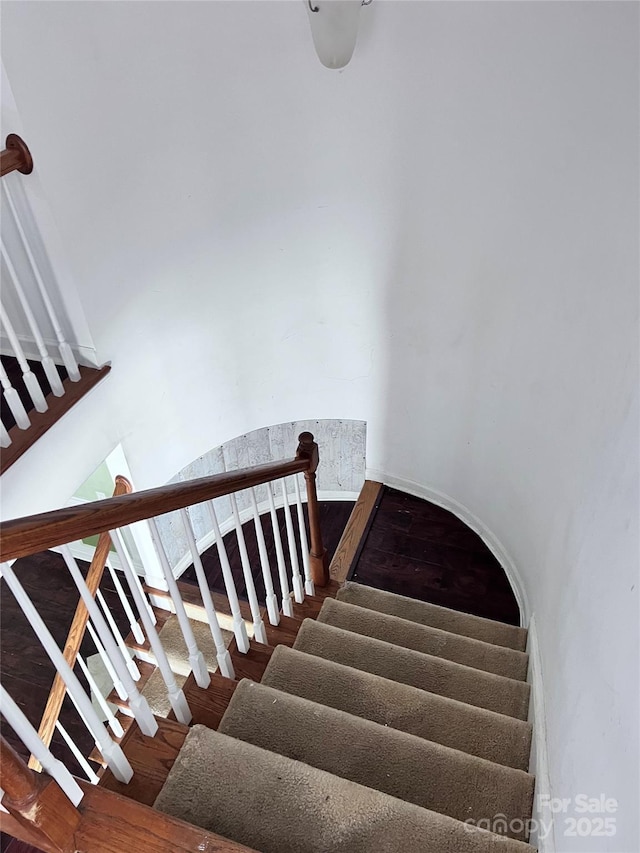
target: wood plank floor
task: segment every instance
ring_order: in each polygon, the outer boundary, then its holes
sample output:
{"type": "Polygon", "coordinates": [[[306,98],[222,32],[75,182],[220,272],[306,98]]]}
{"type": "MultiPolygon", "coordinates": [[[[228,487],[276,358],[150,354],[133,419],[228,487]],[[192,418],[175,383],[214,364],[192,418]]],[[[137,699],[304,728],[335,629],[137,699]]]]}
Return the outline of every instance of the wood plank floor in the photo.
{"type": "Polygon", "coordinates": [[[462,611],[512,624],[519,624],[519,611],[517,603],[503,569],[479,536],[453,514],[431,503],[385,486],[384,493],[352,575],[352,580],[377,588],[462,611]]]}

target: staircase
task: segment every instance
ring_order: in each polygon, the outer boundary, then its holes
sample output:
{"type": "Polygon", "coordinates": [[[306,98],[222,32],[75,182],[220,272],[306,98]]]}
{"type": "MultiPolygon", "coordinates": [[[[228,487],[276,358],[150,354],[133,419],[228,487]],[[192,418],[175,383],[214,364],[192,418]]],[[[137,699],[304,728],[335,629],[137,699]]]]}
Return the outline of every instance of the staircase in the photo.
{"type": "MultiPolygon", "coordinates": [[[[201,601],[175,581],[165,560],[166,591],[135,588],[130,568],[124,570],[141,619],[125,642],[136,658],[141,677],[136,685],[126,683],[126,667],[113,643],[105,652],[122,677],[129,698],[109,697],[119,708],[124,733],[114,739],[94,727],[99,744],[91,758],[102,765],[95,787],[63,774],[24,726],[25,735],[50,777],[46,789],[3,746],[5,804],[10,808],[8,828],[29,842],[45,831],[43,850],[58,853],[197,850],[309,853],[428,850],[432,853],[526,853],[531,825],[534,778],[528,771],[532,731],[529,719],[527,630],[346,581],[347,547],[338,546],[335,565],[342,567],[329,578],[319,529],[314,477],[319,455],[312,436],[303,433],[296,458],[113,499],[5,524],[4,557],[15,556],[83,534],[107,530],[125,566],[120,527],[149,518],[161,513],[291,475],[305,473],[311,544],[304,582],[313,592],[303,595],[301,577],[293,567],[295,596],[282,575],[281,613],[255,612],[255,590],[249,587],[253,603],[240,603],[231,577],[224,596],[200,584],[201,601]],[[43,790],[56,797],[55,820],[46,809],[43,790]],[[42,803],[37,814],[23,803],[42,803]]],[[[354,551],[367,524],[363,503],[375,504],[369,483],[342,538],[354,551]]],[[[288,526],[290,556],[307,533],[288,526]]],[[[3,573],[14,594],[21,595],[18,579],[4,564],[3,573]]],[[[83,699],[61,665],[57,665],[75,702],[83,699]]],[[[76,583],[93,621],[97,614],[80,580],[76,583]]],[[[220,539],[222,567],[227,557],[220,539]]]]}

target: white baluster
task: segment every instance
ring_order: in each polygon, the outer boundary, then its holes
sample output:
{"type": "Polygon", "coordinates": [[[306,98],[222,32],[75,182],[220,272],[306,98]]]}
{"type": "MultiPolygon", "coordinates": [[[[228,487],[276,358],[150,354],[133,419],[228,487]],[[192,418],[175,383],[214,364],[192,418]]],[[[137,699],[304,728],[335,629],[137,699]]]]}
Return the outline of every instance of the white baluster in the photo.
{"type": "Polygon", "coordinates": [[[293,608],[290,596],[288,582],[286,566],[284,554],[271,483],[266,484],[269,503],[269,508],[275,544],[279,579],[282,597],[282,611],[286,616],[293,617],[293,608]]]}
{"type": "Polygon", "coordinates": [[[212,519],[212,527],[220,560],[225,588],[233,619],[233,629],[238,650],[245,655],[249,650],[250,646],[245,623],[241,613],[236,588],[223,539],[221,534],[213,501],[208,501],[212,519]]]}
{"type": "MultiPolygon", "coordinates": [[[[136,570],[134,570],[134,575],[133,580],[139,592],[150,619],[155,626],[157,621],[156,616],[151,605],[148,600],[143,590],[142,584],[136,570]]],[[[123,539],[121,537],[121,544],[127,558],[129,565],[133,567],[133,562],[123,539]]]]}
{"type": "MultiPolygon", "coordinates": [[[[211,680],[202,653],[199,649],[176,581],[168,561],[155,521],[152,517],[148,522],[152,541],[156,551],[175,610],[188,651],[190,666],[199,687],[206,688],[210,685],[211,680]]],[[[224,639],[221,644],[224,648],[224,639]]]]}
{"type": "Polygon", "coordinates": [[[90,765],[66,730],[62,725],[59,720],[56,719],[55,726],[62,736],[79,764],[82,768],[87,776],[91,784],[97,785],[100,780],[98,776],[90,765]]]}
{"type": "Polygon", "coordinates": [[[48,406],[37,378],[31,370],[18,337],[10,320],[0,304],[0,312],[2,324],[5,328],[14,353],[22,372],[22,378],[36,410],[41,413],[47,411],[48,406]]]}
{"type": "Polygon", "coordinates": [[[98,635],[90,621],[88,621],[86,626],[89,634],[104,665],[118,695],[125,702],[128,697],[127,691],[118,676],[107,653],[102,644],[98,635]]]}
{"type": "Polygon", "coordinates": [[[58,348],[70,379],[74,382],[80,380],[80,372],[74,355],[70,346],[65,339],[64,334],[41,274],[32,252],[20,219],[17,212],[8,183],[3,183],[6,195],[13,218],[39,290],[58,342],[58,348]]]}
{"type": "Polygon", "coordinates": [[[11,445],[11,438],[4,424],[0,422],[0,447],[6,448],[11,445]]]}
{"type": "Polygon", "coordinates": [[[0,711],[16,734],[29,751],[38,761],[45,772],[55,780],[70,801],[77,807],[85,794],[62,762],[55,758],[47,747],[43,743],[23,712],[4,688],[0,684],[0,711]]]}
{"type": "Polygon", "coordinates": [[[3,244],[0,249],[14,287],[39,352],[42,365],[52,390],[55,396],[62,396],[64,392],[63,384],[56,366],[49,354],[35,317],[32,311],[11,259],[3,244]]]}
{"type": "MultiPolygon", "coordinates": [[[[69,694],[74,699],[87,721],[93,737],[108,766],[119,781],[127,783],[132,779],[133,771],[120,746],[111,739],[77,677],[65,659],[63,654],[56,644],[51,634],[14,573],[12,567],[5,562],[2,566],[1,573],[14,596],[66,686],[69,694]]],[[[42,761],[33,749],[27,744],[38,760],[42,761]]]]}
{"type": "Polygon", "coordinates": [[[128,668],[132,678],[136,681],[140,680],[140,673],[134,658],[132,658],[110,610],[101,591],[98,589],[96,593],[96,598],[116,640],[118,646],[128,668]]]}
{"type": "Polygon", "coordinates": [[[88,683],[90,690],[104,713],[110,729],[116,737],[121,737],[125,734],[122,727],[96,683],[86,663],[80,654],[77,655],[77,661],[88,683]]]}
{"type": "Polygon", "coordinates": [[[298,478],[298,474],[293,476],[297,512],[298,524],[303,560],[305,583],[305,591],[307,595],[315,596],[315,589],[311,574],[309,555],[309,547],[301,495],[298,478]]]}
{"type": "Polygon", "coordinates": [[[235,673],[229,652],[225,645],[224,638],[222,634],[208,584],[191,525],[190,519],[185,510],[181,510],[181,516],[187,540],[191,553],[200,591],[208,622],[216,649],[216,656],[221,674],[228,678],[235,679],[235,673]]]}
{"type": "Polygon", "coordinates": [[[286,483],[286,479],[280,480],[282,490],[284,511],[288,545],[292,571],[292,580],[293,584],[295,601],[301,604],[304,600],[304,590],[302,578],[300,573],[297,547],[294,530],[286,483]]]}
{"type": "Polygon", "coordinates": [[[17,391],[12,385],[4,367],[0,361],[0,378],[3,389],[3,395],[16,421],[17,426],[21,429],[28,429],[30,426],[30,420],[17,391]]]}
{"type": "Polygon", "coordinates": [[[230,498],[238,542],[240,556],[245,584],[253,621],[253,631],[256,641],[266,645],[268,644],[264,624],[262,618],[258,601],[244,534],[242,527],[235,494],[231,493],[230,498]]]}
{"type": "Polygon", "coordinates": [[[151,711],[147,701],[139,692],[114,639],[109,630],[108,626],[87,586],[85,581],[68,546],[64,544],[61,548],[62,555],[77,588],[85,604],[94,627],[119,678],[122,683],[127,694],[129,706],[143,734],[154,736],[158,729],[158,724],[151,711]]]}
{"type": "Polygon", "coordinates": [[[111,577],[129,623],[131,631],[137,643],[141,645],[145,642],[144,634],[135,616],[115,570],[107,558],[106,565],[111,577]]]}
{"type": "Polygon", "coordinates": [[[280,614],[274,589],[266,544],[258,507],[255,491],[252,487],[249,491],[254,517],[254,524],[260,557],[261,567],[266,596],[266,603],[269,620],[272,625],[278,625],[280,621],[280,614]]]}
{"type": "Polygon", "coordinates": [[[149,617],[145,603],[144,594],[135,583],[135,573],[126,554],[120,531],[116,529],[110,532],[112,538],[137,608],[140,614],[149,642],[167,689],[170,703],[176,715],[177,720],[187,726],[191,722],[192,716],[184,692],[177,684],[155,625],[149,617]]]}

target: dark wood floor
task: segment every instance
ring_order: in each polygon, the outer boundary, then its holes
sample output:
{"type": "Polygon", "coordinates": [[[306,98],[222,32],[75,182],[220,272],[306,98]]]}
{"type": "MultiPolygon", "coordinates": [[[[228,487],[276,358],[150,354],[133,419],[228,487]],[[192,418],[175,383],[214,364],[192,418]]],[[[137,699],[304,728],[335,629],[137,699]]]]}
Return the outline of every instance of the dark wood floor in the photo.
{"type": "MultiPolygon", "coordinates": [[[[12,385],[18,393],[27,413],[31,412],[34,408],[33,402],[24,384],[21,368],[16,358],[11,356],[1,355],[0,359],[6,371],[12,385]]],[[[40,362],[35,360],[28,360],[29,367],[36,377],[46,398],[51,394],[51,388],[45,372],[40,362]]],[[[7,430],[15,426],[15,419],[4,399],[4,397],[0,396],[0,417],[7,430]]],[[[58,366],[61,382],[67,378],[68,374],[64,366],[58,366]]]]}
{"type": "Polygon", "coordinates": [[[453,514],[431,503],[386,487],[352,576],[353,581],[454,609],[513,624],[519,624],[520,617],[517,603],[502,567],[481,539],[453,514]]]}

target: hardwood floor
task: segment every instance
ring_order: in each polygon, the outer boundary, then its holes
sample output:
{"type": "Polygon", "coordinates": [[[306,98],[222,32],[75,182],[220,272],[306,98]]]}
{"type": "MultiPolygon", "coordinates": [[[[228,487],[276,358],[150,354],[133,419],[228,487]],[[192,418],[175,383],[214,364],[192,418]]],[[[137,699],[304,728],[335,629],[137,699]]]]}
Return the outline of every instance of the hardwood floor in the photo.
{"type": "Polygon", "coordinates": [[[513,624],[519,624],[519,611],[516,600],[502,567],[481,539],[453,514],[431,503],[386,487],[352,575],[353,580],[363,584],[465,612],[513,624]]]}

